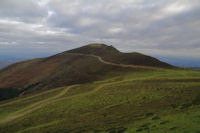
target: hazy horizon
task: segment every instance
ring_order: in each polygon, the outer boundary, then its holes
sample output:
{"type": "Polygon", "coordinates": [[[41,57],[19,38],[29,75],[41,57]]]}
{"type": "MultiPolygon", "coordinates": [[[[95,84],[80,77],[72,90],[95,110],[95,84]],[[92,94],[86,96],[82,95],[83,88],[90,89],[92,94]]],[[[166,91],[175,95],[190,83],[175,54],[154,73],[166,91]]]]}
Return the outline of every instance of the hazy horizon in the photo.
{"type": "MultiPolygon", "coordinates": [[[[0,53],[0,63],[8,60],[19,61],[21,61],[36,58],[42,58],[54,55],[65,51],[69,50],[71,49],[67,49],[65,50],[59,51],[57,52],[53,51],[49,52],[45,51],[34,51],[32,52],[26,51],[19,53],[16,51],[14,52],[12,51],[4,53],[0,53]]],[[[188,57],[190,58],[184,57],[179,57],[167,56],[153,55],[153,54],[149,56],[151,56],[156,58],[160,60],[176,66],[183,67],[200,67],[200,61],[198,57],[194,58],[188,57]]],[[[128,51],[129,52],[139,52],[137,51],[128,51]]],[[[122,51],[120,50],[122,52],[128,52],[126,51],[122,51]]],[[[75,47],[73,48],[78,48],[76,47],[75,47]]]]}

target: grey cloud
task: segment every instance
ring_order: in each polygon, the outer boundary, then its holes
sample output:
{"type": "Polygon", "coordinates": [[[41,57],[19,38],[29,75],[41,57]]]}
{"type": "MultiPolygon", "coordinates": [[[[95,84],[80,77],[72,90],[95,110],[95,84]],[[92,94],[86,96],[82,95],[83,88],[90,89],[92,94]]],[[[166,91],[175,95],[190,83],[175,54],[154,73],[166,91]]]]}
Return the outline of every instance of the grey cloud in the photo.
{"type": "Polygon", "coordinates": [[[9,18],[22,21],[32,22],[36,22],[36,20],[40,20],[41,19],[47,15],[47,13],[46,9],[43,8],[38,5],[37,0],[1,0],[0,3],[0,17],[5,18],[9,18]]]}
{"type": "Polygon", "coordinates": [[[197,56],[194,52],[196,52],[195,48],[200,48],[199,40],[200,29],[198,28],[200,25],[200,1],[196,0],[147,0],[86,0],[16,0],[0,0],[0,42],[5,45],[0,45],[0,48],[6,47],[6,42],[16,42],[17,45],[12,47],[25,48],[42,49],[51,51],[52,49],[58,52],[90,43],[97,42],[113,45],[124,51],[128,51],[131,49],[138,50],[147,54],[167,54],[171,51],[178,53],[173,55],[184,55],[184,50],[188,49],[193,56],[197,56]]]}

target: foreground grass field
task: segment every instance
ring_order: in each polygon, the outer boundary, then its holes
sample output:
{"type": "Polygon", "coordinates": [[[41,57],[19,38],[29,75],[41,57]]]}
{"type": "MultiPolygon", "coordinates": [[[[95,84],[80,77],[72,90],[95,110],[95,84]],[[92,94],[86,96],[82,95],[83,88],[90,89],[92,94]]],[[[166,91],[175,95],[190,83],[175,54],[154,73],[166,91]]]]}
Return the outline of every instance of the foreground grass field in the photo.
{"type": "Polygon", "coordinates": [[[50,132],[69,133],[73,132],[80,133],[84,132],[99,133],[149,133],[200,133],[200,71],[188,70],[180,70],[158,69],[157,70],[137,71],[115,74],[115,76],[104,78],[106,79],[86,84],[81,84],[59,88],[37,94],[27,96],[6,101],[0,103],[0,133],[11,133],[15,132],[22,133],[44,133],[50,132]]]}

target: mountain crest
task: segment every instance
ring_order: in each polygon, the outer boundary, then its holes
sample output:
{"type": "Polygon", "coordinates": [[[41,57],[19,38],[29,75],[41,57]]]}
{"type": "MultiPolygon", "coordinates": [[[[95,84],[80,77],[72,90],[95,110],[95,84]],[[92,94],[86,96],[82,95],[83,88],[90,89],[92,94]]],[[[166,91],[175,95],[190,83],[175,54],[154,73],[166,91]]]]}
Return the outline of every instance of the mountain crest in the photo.
{"type": "Polygon", "coordinates": [[[3,95],[14,91],[14,95],[9,96],[13,97],[19,94],[24,94],[24,92],[28,93],[29,92],[43,89],[44,90],[73,84],[84,83],[100,79],[107,75],[110,75],[110,73],[116,73],[119,71],[130,71],[142,69],[148,70],[152,70],[152,67],[167,68],[174,68],[174,67],[166,63],[160,61],[152,57],[148,56],[138,53],[123,53],[119,51],[114,47],[103,44],[90,44],[85,46],[68,51],[46,58],[37,59],[16,63],[5,68],[0,71],[0,89],[1,90],[0,100],[8,98],[3,95]]]}
{"type": "Polygon", "coordinates": [[[77,53],[82,54],[93,55],[101,57],[103,60],[118,64],[134,65],[143,66],[149,66],[167,68],[173,68],[173,66],[168,64],[164,62],[162,62],[155,58],[148,56],[145,55],[137,52],[127,53],[123,53],[119,51],[111,45],[112,46],[109,46],[105,44],[101,44],[93,43],[95,44],[91,44],[78,48],[74,49],[64,52],[65,53],[77,53]]]}
{"type": "Polygon", "coordinates": [[[105,44],[91,43],[93,44],[89,44],[85,46],[79,47],[81,48],[76,48],[65,52],[70,53],[79,53],[86,54],[99,55],[106,54],[107,56],[107,54],[111,55],[114,54],[118,54],[121,52],[119,51],[111,45],[112,46],[109,46],[105,44]]]}

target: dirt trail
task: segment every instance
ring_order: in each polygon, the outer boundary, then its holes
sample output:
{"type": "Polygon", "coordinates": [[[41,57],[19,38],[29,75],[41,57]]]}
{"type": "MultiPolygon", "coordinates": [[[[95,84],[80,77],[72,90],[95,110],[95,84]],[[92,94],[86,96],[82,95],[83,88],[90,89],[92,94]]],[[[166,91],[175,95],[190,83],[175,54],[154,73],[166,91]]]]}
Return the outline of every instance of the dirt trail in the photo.
{"type": "MultiPolygon", "coordinates": [[[[28,106],[23,109],[16,112],[2,119],[0,119],[0,124],[5,123],[18,118],[23,117],[23,116],[32,112],[36,110],[54,102],[66,99],[75,98],[77,97],[90,95],[98,91],[104,87],[114,84],[119,83],[131,81],[136,81],[132,79],[133,80],[128,79],[130,80],[118,81],[109,83],[105,83],[101,85],[95,89],[89,92],[72,96],[60,98],[61,97],[66,94],[69,90],[78,85],[73,85],[68,87],[62,91],[62,92],[57,95],[35,103],[28,106]]],[[[103,60],[102,58],[98,56],[92,55],[83,54],[75,53],[75,54],[87,56],[91,56],[96,58],[101,62],[105,64],[117,66],[121,67],[136,68],[140,67],[141,68],[148,68],[152,69],[152,67],[140,66],[129,65],[121,64],[117,64],[103,60]]],[[[31,98],[42,95],[55,90],[51,90],[47,92],[45,92],[41,94],[36,95],[22,99],[20,99],[16,101],[11,102],[1,105],[0,106],[8,105],[22,100],[31,98]]],[[[153,69],[155,69],[154,67],[153,69]]]]}
{"type": "Polygon", "coordinates": [[[1,107],[12,104],[23,101],[24,100],[25,100],[37,97],[38,96],[39,96],[49,93],[59,90],[63,89],[63,87],[59,87],[61,88],[51,89],[53,90],[48,90],[44,92],[39,93],[31,96],[23,97],[25,98],[15,99],[17,100],[12,99],[12,101],[8,101],[7,103],[0,104],[0,108],[1,107]],[[13,100],[14,100],[14,101],[13,102],[13,100]]]}
{"type": "MultiPolygon", "coordinates": [[[[96,58],[101,62],[105,64],[116,66],[128,68],[144,68],[148,69],[146,68],[152,69],[156,69],[153,67],[141,66],[133,65],[119,64],[114,63],[103,60],[100,56],[86,54],[74,53],[75,54],[79,55],[88,56],[96,58]]],[[[57,91],[55,90],[63,89],[61,88],[63,87],[59,88],[43,92],[39,94],[34,95],[29,97],[26,97],[22,99],[14,100],[16,101],[11,101],[7,103],[3,104],[0,105],[0,107],[8,105],[19,102],[23,100],[25,100],[36,97],[41,95],[46,94],[50,92],[57,91]]]]}
{"type": "Polygon", "coordinates": [[[93,94],[97,92],[103,88],[107,86],[116,84],[120,83],[134,81],[132,82],[136,81],[140,81],[138,80],[130,79],[128,80],[118,81],[107,83],[105,83],[99,86],[93,90],[85,93],[74,95],[67,97],[65,97],[53,100],[52,103],[55,102],[68,99],[80,97],[87,96],[93,94]]]}
{"type": "Polygon", "coordinates": [[[80,94],[67,97],[59,98],[65,95],[70,89],[76,86],[79,86],[77,85],[73,85],[68,87],[63,91],[57,95],[53,97],[40,101],[30,105],[27,107],[12,114],[7,117],[4,118],[0,120],[0,124],[5,123],[10,121],[24,116],[25,115],[30,113],[47,105],[58,101],[74,98],[78,97],[87,96],[95,93],[101,89],[107,86],[119,83],[131,81],[135,81],[133,80],[126,80],[122,81],[118,81],[109,83],[105,83],[101,85],[95,89],[89,92],[80,94]]]}
{"type": "Polygon", "coordinates": [[[115,63],[103,60],[102,57],[94,55],[87,54],[75,53],[73,54],[88,56],[97,58],[99,61],[105,64],[116,66],[128,68],[137,68],[152,69],[159,69],[154,67],[148,66],[142,66],[134,65],[120,64],[115,63]]]}
{"type": "Polygon", "coordinates": [[[5,123],[15,119],[23,116],[36,110],[43,107],[43,106],[47,105],[51,103],[51,101],[63,96],[72,88],[78,85],[73,85],[71,86],[70,86],[65,89],[60,93],[57,95],[46,99],[35,103],[28,106],[23,109],[16,112],[0,120],[0,124],[3,123],[5,123]]]}

